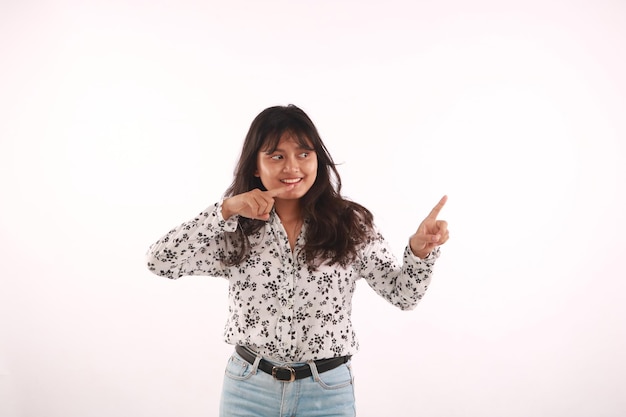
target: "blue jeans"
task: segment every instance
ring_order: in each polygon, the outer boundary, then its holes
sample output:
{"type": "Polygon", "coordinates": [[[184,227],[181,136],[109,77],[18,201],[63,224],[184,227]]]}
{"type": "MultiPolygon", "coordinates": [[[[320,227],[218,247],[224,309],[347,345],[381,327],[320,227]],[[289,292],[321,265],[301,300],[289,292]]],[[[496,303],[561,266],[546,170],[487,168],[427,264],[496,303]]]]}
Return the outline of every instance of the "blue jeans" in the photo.
{"type": "MultiPolygon", "coordinates": [[[[225,373],[220,408],[220,417],[352,417],[356,416],[352,373],[350,361],[334,369],[318,374],[315,364],[311,363],[312,376],[290,382],[279,381],[257,368],[261,358],[257,356],[254,364],[248,363],[235,352],[229,360],[225,373]]],[[[288,363],[287,366],[298,366],[306,363],[288,363]]],[[[275,365],[285,365],[285,363],[274,362],[275,365]]]]}

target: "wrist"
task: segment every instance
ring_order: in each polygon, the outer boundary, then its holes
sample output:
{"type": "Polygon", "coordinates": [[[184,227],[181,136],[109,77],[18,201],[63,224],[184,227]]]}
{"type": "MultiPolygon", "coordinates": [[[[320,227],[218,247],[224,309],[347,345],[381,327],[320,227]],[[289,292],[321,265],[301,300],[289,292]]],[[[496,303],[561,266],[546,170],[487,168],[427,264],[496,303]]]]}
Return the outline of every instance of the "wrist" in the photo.
{"type": "Polygon", "coordinates": [[[431,249],[427,245],[422,244],[418,246],[422,246],[419,250],[415,248],[414,242],[412,238],[409,242],[409,248],[413,254],[415,256],[421,259],[424,259],[430,255],[431,251],[431,249]]]}
{"type": "Polygon", "coordinates": [[[234,213],[229,209],[228,204],[228,200],[230,199],[226,199],[224,200],[223,200],[221,208],[221,214],[224,220],[228,220],[234,213]]]}

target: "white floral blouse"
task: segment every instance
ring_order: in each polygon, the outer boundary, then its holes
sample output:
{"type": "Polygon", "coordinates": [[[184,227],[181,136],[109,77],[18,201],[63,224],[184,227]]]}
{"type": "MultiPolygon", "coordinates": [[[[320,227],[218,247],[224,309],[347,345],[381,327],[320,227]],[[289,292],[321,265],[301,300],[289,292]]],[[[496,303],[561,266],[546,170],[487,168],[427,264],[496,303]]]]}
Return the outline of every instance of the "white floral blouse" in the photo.
{"type": "Polygon", "coordinates": [[[404,254],[404,262],[401,266],[380,233],[360,250],[358,259],[345,267],[323,264],[313,271],[306,264],[303,251],[305,223],[292,253],[286,233],[278,216],[272,211],[266,226],[250,237],[250,256],[239,265],[227,266],[221,261],[228,250],[224,233],[236,231],[239,216],[224,220],[221,213],[221,203],[216,203],[193,219],[172,230],[152,245],[147,254],[148,269],[155,274],[173,279],[191,275],[221,276],[229,280],[229,314],[224,334],[226,343],[246,345],[267,357],[282,361],[306,361],[355,354],[359,347],[351,322],[352,298],[357,279],[364,278],[378,294],[403,310],[413,309],[423,296],[431,279],[432,268],[439,253],[439,248],[423,260],[415,256],[407,245],[404,254]]]}

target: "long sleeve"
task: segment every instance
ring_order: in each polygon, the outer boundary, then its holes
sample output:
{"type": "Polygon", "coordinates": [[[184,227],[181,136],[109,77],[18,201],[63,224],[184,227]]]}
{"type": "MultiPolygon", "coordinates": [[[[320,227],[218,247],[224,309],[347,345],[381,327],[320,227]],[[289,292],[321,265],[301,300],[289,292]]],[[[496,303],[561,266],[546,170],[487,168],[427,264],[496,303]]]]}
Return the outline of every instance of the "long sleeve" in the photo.
{"type": "Polygon", "coordinates": [[[229,280],[229,310],[223,338],[227,343],[251,346],[264,355],[287,361],[304,361],[356,354],[358,350],[358,341],[351,322],[352,300],[358,278],[364,278],[377,293],[402,310],[412,310],[422,297],[431,279],[432,267],[439,253],[435,251],[422,261],[407,249],[401,265],[378,232],[359,250],[358,258],[344,266],[323,262],[316,268],[310,268],[303,254],[307,224],[303,225],[303,230],[292,252],[285,228],[274,211],[261,231],[249,235],[250,250],[247,257],[237,265],[226,266],[223,260],[230,257],[235,246],[227,234],[237,230],[239,220],[237,215],[224,221],[219,203],[169,232],[150,247],[147,256],[148,268],[155,274],[174,279],[188,275],[207,275],[224,277],[229,280]]]}
{"type": "Polygon", "coordinates": [[[221,214],[221,201],[208,208],[195,217],[172,230],[151,245],[146,255],[148,269],[155,274],[172,279],[176,279],[188,275],[224,276],[226,272],[222,261],[228,254],[227,244],[224,233],[236,231],[238,216],[234,216],[225,221],[221,214]]]}
{"type": "Polygon", "coordinates": [[[425,293],[431,280],[434,263],[439,255],[439,248],[435,249],[426,259],[421,259],[413,254],[407,244],[404,252],[402,265],[399,264],[382,235],[378,234],[365,248],[362,254],[360,274],[377,293],[394,305],[403,310],[411,310],[415,308],[425,293]]]}

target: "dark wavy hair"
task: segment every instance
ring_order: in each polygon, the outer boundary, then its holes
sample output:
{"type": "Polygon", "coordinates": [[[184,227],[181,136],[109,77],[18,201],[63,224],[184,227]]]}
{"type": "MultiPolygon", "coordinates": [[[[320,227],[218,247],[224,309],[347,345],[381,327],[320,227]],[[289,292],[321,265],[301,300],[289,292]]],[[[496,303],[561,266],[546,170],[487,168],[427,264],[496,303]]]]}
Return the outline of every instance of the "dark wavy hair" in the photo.
{"type": "MultiPolygon", "coordinates": [[[[337,263],[344,266],[356,258],[359,245],[366,243],[373,232],[373,217],[370,211],[361,205],[341,197],[341,180],[335,164],[311,119],[297,106],[291,104],[287,106],[276,106],[265,109],[254,119],[246,136],[240,157],[235,169],[233,182],[223,196],[230,197],[256,189],[266,190],[260,179],[254,175],[257,168],[257,156],[260,151],[275,151],[282,135],[288,131],[304,149],[313,148],[317,155],[318,166],[316,180],[310,189],[300,200],[303,216],[307,221],[304,251],[308,265],[313,268],[325,261],[332,265],[337,263]]],[[[249,254],[250,246],[248,237],[265,226],[266,221],[240,217],[237,231],[229,234],[234,249],[224,261],[228,265],[236,265],[245,260],[249,254]]]]}

